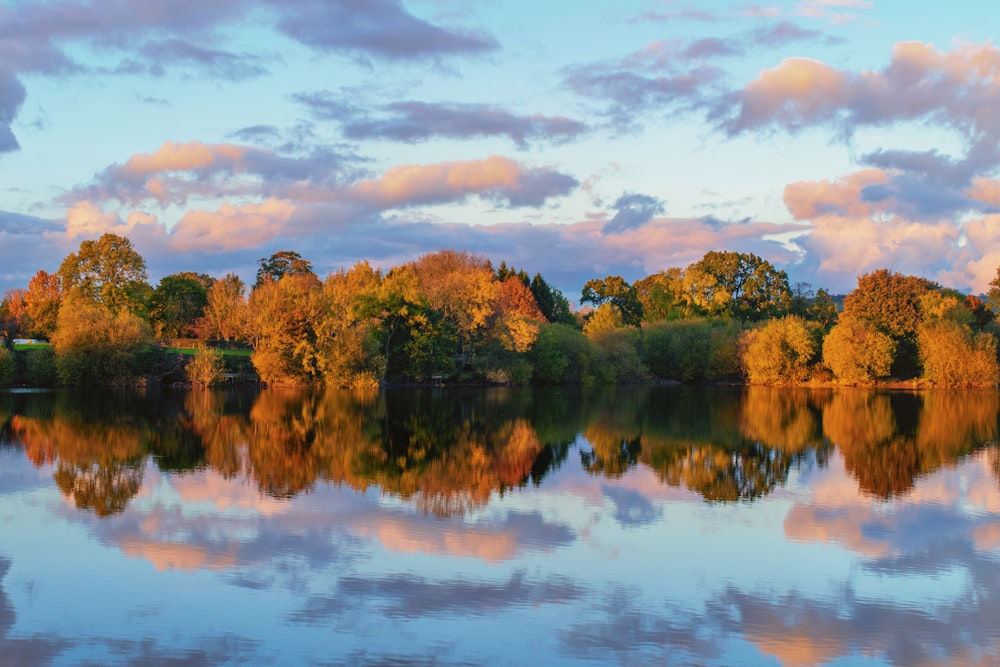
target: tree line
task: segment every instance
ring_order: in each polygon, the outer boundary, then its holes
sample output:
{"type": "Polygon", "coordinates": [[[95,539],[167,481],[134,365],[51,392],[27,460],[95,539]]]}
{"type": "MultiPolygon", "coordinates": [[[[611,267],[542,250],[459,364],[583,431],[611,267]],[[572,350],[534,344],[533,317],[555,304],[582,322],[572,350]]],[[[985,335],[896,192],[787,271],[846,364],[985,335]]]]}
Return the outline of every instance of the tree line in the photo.
{"type": "Polygon", "coordinates": [[[467,252],[441,249],[385,271],[362,262],[319,278],[310,262],[291,250],[260,259],[256,280],[250,287],[234,273],[216,279],[204,273],[179,272],[150,285],[144,260],[126,237],[109,234],[83,242],[52,274],[40,269],[24,288],[8,291],[0,304],[0,382],[84,384],[131,383],[148,376],[157,363],[155,339],[196,338],[206,345],[188,364],[188,380],[209,385],[222,369],[219,343],[245,346],[259,380],[269,385],[321,384],[354,387],[415,383],[588,384],[719,381],[747,381],[753,384],[845,383],[865,385],[892,378],[945,386],[995,386],[1000,379],[995,308],[1000,304],[1000,271],[986,299],[945,288],[928,280],[882,269],[860,276],[856,289],[841,298],[803,284],[791,286],[787,274],[752,253],[711,251],[686,268],[668,268],[631,283],[616,274],[590,280],[582,287],[579,310],[541,276],[467,252]],[[15,356],[11,342],[19,336],[49,340],[52,346],[15,356]]]}

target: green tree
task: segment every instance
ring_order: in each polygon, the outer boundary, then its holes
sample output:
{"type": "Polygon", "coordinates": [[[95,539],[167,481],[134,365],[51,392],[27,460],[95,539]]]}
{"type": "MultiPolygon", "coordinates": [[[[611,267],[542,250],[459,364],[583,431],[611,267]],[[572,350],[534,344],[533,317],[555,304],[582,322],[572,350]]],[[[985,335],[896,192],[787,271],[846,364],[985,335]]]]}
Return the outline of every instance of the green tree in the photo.
{"type": "Polygon", "coordinates": [[[311,276],[316,277],[311,263],[302,258],[300,254],[294,251],[283,250],[275,253],[269,257],[259,259],[259,266],[254,287],[259,287],[267,277],[278,282],[283,276],[290,275],[311,276]]]}
{"type": "Polygon", "coordinates": [[[732,316],[753,320],[759,320],[787,313],[791,305],[792,295],[786,272],[778,270],[766,260],[752,253],[742,253],[726,251],[709,251],[703,258],[686,268],[684,280],[689,299],[708,314],[732,316]]]}
{"type": "Polygon", "coordinates": [[[149,313],[156,335],[160,337],[177,338],[193,334],[196,321],[202,316],[206,306],[209,286],[205,285],[207,276],[201,277],[196,274],[187,272],[165,276],[160,281],[149,298],[149,313]]]}
{"type": "Polygon", "coordinates": [[[58,273],[64,290],[80,298],[103,306],[114,312],[126,310],[135,313],[143,313],[145,305],[144,301],[149,291],[145,261],[135,249],[129,239],[107,232],[97,240],[86,240],[82,242],[78,251],[67,256],[60,266],[58,273]]]}
{"type": "Polygon", "coordinates": [[[634,283],[633,287],[642,306],[643,322],[653,322],[680,319],[694,315],[690,302],[684,290],[683,271],[676,267],[652,274],[634,283]]]}
{"type": "Polygon", "coordinates": [[[565,324],[576,325],[576,320],[571,311],[568,301],[560,290],[552,286],[542,277],[540,273],[536,273],[532,279],[529,287],[541,312],[550,323],[559,322],[565,324]]]}

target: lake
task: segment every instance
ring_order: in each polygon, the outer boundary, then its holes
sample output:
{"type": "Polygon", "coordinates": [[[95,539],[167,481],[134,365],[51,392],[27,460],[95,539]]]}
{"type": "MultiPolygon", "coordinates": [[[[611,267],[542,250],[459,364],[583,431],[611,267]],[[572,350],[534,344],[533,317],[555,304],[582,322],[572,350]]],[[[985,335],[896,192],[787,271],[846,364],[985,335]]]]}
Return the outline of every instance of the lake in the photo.
{"type": "Polygon", "coordinates": [[[361,394],[339,391],[68,391],[0,393],[0,664],[5,665],[672,665],[1000,665],[1000,394],[996,391],[903,391],[616,387],[585,389],[435,389],[361,394]]]}

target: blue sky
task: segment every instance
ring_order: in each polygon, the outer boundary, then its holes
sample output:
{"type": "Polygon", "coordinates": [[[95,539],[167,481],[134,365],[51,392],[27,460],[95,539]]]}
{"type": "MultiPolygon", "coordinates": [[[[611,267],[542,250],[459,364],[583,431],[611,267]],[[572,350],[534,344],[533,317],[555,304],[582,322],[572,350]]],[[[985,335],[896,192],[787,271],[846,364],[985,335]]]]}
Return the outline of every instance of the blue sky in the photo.
{"type": "Polygon", "coordinates": [[[686,266],[711,249],[758,253],[813,287],[849,292],[859,274],[885,267],[972,292],[985,291],[1000,263],[1000,50],[992,41],[1000,16],[991,2],[929,3],[823,0],[752,4],[668,1],[575,2],[334,0],[175,0],[67,0],[0,3],[0,290],[24,286],[37,269],[53,270],[82,241],[108,231],[129,236],[149,264],[151,281],[181,269],[252,276],[258,259],[283,248],[299,251],[322,274],[364,259],[386,268],[439,248],[470,250],[543,275],[575,298],[586,279],[616,273],[632,281],[664,268],[686,266]]]}

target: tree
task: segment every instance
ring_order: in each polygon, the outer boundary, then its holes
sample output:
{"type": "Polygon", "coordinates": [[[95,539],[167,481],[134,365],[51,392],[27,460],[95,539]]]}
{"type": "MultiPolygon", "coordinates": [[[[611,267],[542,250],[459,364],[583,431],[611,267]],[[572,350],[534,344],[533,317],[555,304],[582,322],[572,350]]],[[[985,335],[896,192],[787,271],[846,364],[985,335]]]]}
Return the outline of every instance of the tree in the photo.
{"type": "Polygon", "coordinates": [[[252,291],[248,301],[247,334],[254,351],[251,359],[262,381],[268,384],[287,385],[302,384],[320,379],[321,371],[320,353],[316,325],[327,310],[320,283],[313,274],[289,274],[276,281],[266,276],[263,283],[252,291]]]}
{"type": "Polygon", "coordinates": [[[62,285],[58,274],[50,274],[43,270],[39,270],[29,281],[27,291],[24,296],[27,325],[26,333],[33,337],[45,339],[49,339],[56,329],[58,314],[62,299],[62,285]]]}
{"type": "Polygon", "coordinates": [[[220,339],[226,341],[245,340],[245,334],[247,315],[246,289],[242,280],[235,274],[230,273],[223,278],[216,280],[208,290],[202,316],[196,322],[194,327],[200,339],[220,339]]]}
{"type": "Polygon", "coordinates": [[[692,315],[691,304],[684,291],[683,272],[680,268],[675,267],[652,274],[634,283],[633,287],[642,306],[643,321],[648,322],[680,319],[692,315]]]}
{"type": "Polygon", "coordinates": [[[156,335],[160,337],[173,338],[181,337],[194,333],[195,322],[202,316],[207,304],[207,297],[211,279],[205,280],[195,274],[187,272],[165,276],[160,281],[158,286],[154,289],[149,301],[149,313],[156,335]]]}
{"type": "Polygon", "coordinates": [[[312,265],[309,261],[303,259],[300,254],[294,251],[283,250],[275,253],[269,257],[259,259],[259,266],[254,287],[259,287],[267,277],[277,281],[286,275],[315,276],[312,265]]]}
{"type": "Polygon", "coordinates": [[[896,344],[892,338],[878,329],[871,322],[849,318],[841,318],[824,339],[822,348],[823,362],[834,374],[839,381],[851,384],[869,384],[878,379],[889,375],[894,357],[896,344]]]}
{"type": "Polygon", "coordinates": [[[581,294],[581,303],[590,303],[599,309],[603,304],[608,304],[615,309],[624,326],[639,326],[642,320],[642,305],[634,288],[620,276],[610,275],[602,279],[591,279],[585,285],[581,294]]]}
{"type": "Polygon", "coordinates": [[[968,324],[949,319],[933,319],[920,325],[918,335],[919,352],[925,379],[939,386],[991,386],[996,386],[1000,377],[1000,365],[997,358],[997,340],[993,335],[983,332],[975,333],[968,324]]]}
{"type": "Polygon", "coordinates": [[[896,355],[892,372],[897,377],[913,377],[919,374],[919,361],[916,344],[917,328],[922,320],[921,307],[921,296],[932,290],[938,289],[937,285],[923,278],[895,273],[884,268],[858,277],[858,287],[845,297],[842,317],[867,321],[892,338],[896,343],[896,355]]]}
{"type": "Polygon", "coordinates": [[[684,280],[689,299],[696,305],[704,309],[707,314],[732,316],[753,320],[759,320],[787,313],[791,303],[791,292],[786,272],[778,270],[766,260],[754,254],[725,251],[710,251],[700,260],[686,268],[684,280]]]}
{"type": "Polygon", "coordinates": [[[63,260],[58,272],[64,290],[74,293],[77,297],[103,306],[114,312],[125,310],[135,313],[142,312],[144,298],[149,290],[145,260],[135,250],[130,240],[107,232],[97,240],[84,240],[77,253],[72,253],[63,260]]]}
{"type": "Polygon", "coordinates": [[[570,309],[568,301],[560,290],[549,285],[540,273],[536,273],[530,284],[531,291],[541,312],[550,323],[576,324],[576,320],[570,309]]]}
{"type": "Polygon", "coordinates": [[[784,384],[801,382],[808,377],[811,363],[816,351],[816,343],[807,322],[800,317],[791,315],[780,319],[769,321],[760,328],[751,330],[746,333],[744,343],[743,361],[748,380],[756,384],[784,384]]]}

